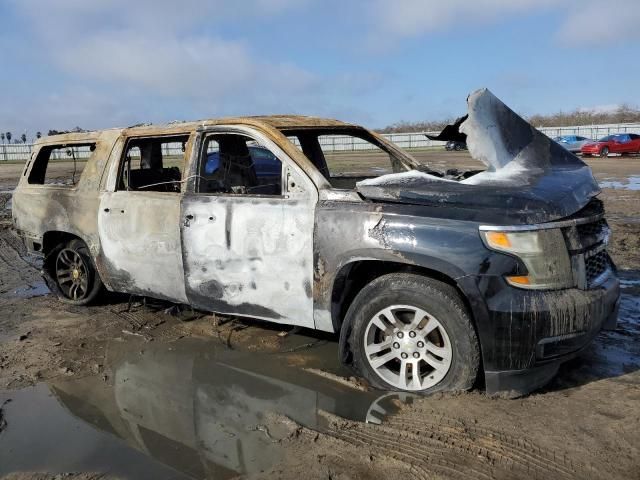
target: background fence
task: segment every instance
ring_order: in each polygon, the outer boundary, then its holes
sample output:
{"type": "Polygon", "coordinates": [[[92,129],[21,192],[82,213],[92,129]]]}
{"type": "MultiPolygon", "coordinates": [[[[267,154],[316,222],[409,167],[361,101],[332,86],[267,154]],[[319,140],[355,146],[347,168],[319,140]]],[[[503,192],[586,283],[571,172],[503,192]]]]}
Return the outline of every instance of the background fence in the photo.
{"type": "MultiPolygon", "coordinates": [[[[627,123],[625,124],[614,124],[583,126],[553,127],[541,127],[538,129],[551,138],[562,135],[577,135],[586,137],[594,140],[610,134],[621,133],[640,133],[640,123],[627,123]]],[[[445,142],[428,140],[426,133],[435,134],[439,132],[414,132],[410,133],[398,133],[386,134],[382,135],[400,147],[406,149],[424,148],[442,146],[445,142]]],[[[335,151],[333,152],[367,150],[375,148],[366,141],[351,137],[338,135],[320,137],[320,143],[324,151],[335,151]]],[[[33,144],[0,144],[0,164],[4,161],[26,161],[30,156],[33,148],[33,144]]],[[[177,143],[163,145],[163,155],[182,155],[182,145],[177,143]]],[[[75,158],[80,159],[89,158],[90,152],[87,147],[74,149],[75,158]]],[[[72,156],[63,151],[55,154],[54,158],[62,160],[66,158],[71,160],[72,156]]]]}

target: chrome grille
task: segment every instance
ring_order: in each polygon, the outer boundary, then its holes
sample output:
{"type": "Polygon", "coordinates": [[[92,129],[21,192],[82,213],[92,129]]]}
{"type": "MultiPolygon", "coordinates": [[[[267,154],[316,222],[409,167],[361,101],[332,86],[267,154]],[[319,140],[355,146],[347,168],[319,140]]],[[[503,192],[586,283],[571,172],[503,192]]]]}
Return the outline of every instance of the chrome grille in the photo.
{"type": "Polygon", "coordinates": [[[604,250],[603,250],[585,259],[585,272],[587,288],[594,286],[597,282],[598,278],[609,269],[610,263],[608,253],[604,250]]]}
{"type": "Polygon", "coordinates": [[[576,227],[578,235],[582,240],[586,237],[598,237],[602,236],[604,231],[608,230],[608,226],[605,219],[601,219],[591,223],[577,225],[576,227]]]}
{"type": "Polygon", "coordinates": [[[577,288],[586,289],[594,288],[606,278],[606,274],[612,266],[610,258],[606,251],[610,233],[609,227],[605,219],[601,217],[586,223],[579,223],[572,227],[565,229],[565,236],[571,257],[577,288]]]}

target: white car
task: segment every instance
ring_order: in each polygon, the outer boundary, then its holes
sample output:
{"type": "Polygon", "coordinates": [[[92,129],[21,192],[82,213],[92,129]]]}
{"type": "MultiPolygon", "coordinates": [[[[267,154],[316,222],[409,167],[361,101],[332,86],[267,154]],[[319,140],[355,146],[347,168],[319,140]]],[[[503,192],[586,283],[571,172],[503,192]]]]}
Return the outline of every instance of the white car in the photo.
{"type": "Polygon", "coordinates": [[[552,139],[571,152],[576,153],[580,152],[583,145],[585,145],[593,141],[585,137],[573,135],[566,135],[562,136],[559,136],[552,139]]]}

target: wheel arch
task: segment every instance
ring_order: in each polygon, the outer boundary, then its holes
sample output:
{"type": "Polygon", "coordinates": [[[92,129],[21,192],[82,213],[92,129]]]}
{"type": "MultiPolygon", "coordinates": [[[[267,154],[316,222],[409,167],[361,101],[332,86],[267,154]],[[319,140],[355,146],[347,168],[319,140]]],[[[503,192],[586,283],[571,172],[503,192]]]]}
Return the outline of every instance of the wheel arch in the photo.
{"type": "Polygon", "coordinates": [[[383,260],[368,259],[364,260],[356,260],[342,265],[334,279],[331,294],[331,315],[334,331],[340,332],[343,326],[345,316],[355,297],[362,288],[378,277],[391,273],[407,273],[420,275],[440,281],[453,287],[459,295],[467,309],[477,334],[478,329],[469,298],[461,286],[455,279],[458,275],[455,268],[446,269],[439,265],[435,268],[411,263],[383,260]]]}
{"type": "MultiPolygon", "coordinates": [[[[478,327],[478,322],[473,306],[477,301],[471,292],[471,298],[465,290],[465,286],[456,281],[456,277],[452,277],[449,273],[427,267],[407,263],[372,260],[358,260],[346,265],[339,270],[339,275],[345,278],[357,278],[359,283],[354,283],[344,290],[351,290],[351,296],[344,304],[343,309],[345,314],[353,302],[358,292],[365,286],[376,279],[389,274],[405,273],[439,281],[450,287],[457,293],[468,316],[468,320],[475,335],[477,346],[477,370],[473,375],[473,380],[469,387],[482,387],[484,383],[484,368],[482,339],[478,327]]],[[[357,364],[351,346],[352,326],[342,320],[338,327],[340,336],[339,345],[339,358],[344,365],[352,365],[357,364]]]]}
{"type": "Polygon", "coordinates": [[[58,246],[76,239],[83,241],[87,245],[89,244],[80,235],[68,231],[56,230],[51,230],[44,233],[42,239],[42,251],[46,258],[58,246]]]}
{"type": "Polygon", "coordinates": [[[82,242],[89,249],[88,254],[94,276],[92,281],[89,295],[80,300],[84,303],[76,303],[79,305],[83,305],[93,301],[102,289],[104,285],[102,281],[102,273],[97,266],[90,249],[90,243],[79,234],[62,230],[49,230],[44,233],[42,237],[42,251],[44,258],[41,272],[49,289],[61,298],[65,297],[58,285],[55,275],[58,252],[66,245],[75,240],[82,242]]]}

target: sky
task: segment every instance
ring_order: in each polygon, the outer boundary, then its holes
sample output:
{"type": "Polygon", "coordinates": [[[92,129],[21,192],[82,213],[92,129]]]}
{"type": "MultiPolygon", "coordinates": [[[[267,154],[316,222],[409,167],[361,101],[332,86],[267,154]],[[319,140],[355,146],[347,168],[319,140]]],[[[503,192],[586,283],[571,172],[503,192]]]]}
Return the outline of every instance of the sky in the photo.
{"type": "Polygon", "coordinates": [[[15,137],[26,131],[29,139],[39,130],[81,128],[90,129],[237,115],[292,113],[333,117],[377,128],[401,121],[440,120],[464,114],[466,96],[476,88],[486,87],[522,115],[582,109],[607,110],[624,103],[638,106],[640,4],[638,0],[383,0],[179,0],[0,0],[0,92],[0,131],[12,131],[15,137]]]}

